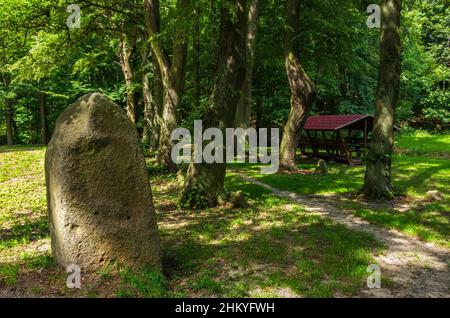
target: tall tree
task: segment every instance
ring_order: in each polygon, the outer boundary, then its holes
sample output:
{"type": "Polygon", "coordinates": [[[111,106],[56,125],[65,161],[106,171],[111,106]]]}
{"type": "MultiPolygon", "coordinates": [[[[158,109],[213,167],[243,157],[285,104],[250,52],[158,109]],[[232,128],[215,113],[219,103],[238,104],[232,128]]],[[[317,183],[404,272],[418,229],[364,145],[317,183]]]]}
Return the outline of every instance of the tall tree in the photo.
{"type": "Polygon", "coordinates": [[[47,94],[43,89],[42,84],[43,86],[43,81],[40,81],[39,85],[41,90],[39,92],[39,104],[40,122],[40,126],[41,144],[45,145],[49,143],[50,138],[50,134],[48,125],[47,114],[47,94]]]}
{"type": "MultiPolygon", "coordinates": [[[[205,129],[212,127],[220,128],[224,137],[227,127],[233,127],[235,123],[236,108],[240,97],[243,83],[245,79],[246,67],[245,63],[247,18],[246,14],[247,8],[245,0],[228,0],[222,5],[221,14],[220,47],[214,85],[209,104],[203,118],[203,125],[205,129]]],[[[181,201],[184,206],[214,206],[220,201],[224,193],[224,182],[226,166],[225,162],[221,163],[197,163],[191,162],[188,169],[181,201]]],[[[220,150],[223,159],[225,157],[225,149],[220,150]]],[[[200,148],[193,150],[202,152],[200,148]]]]}
{"type": "MultiPolygon", "coordinates": [[[[14,133],[13,122],[13,105],[11,100],[8,96],[4,98],[5,110],[6,131],[7,137],[7,144],[8,146],[12,146],[14,142],[13,131],[14,133]]],[[[3,82],[5,89],[8,95],[8,91],[10,83],[10,78],[8,74],[3,74],[3,82]]]]}
{"type": "Polygon", "coordinates": [[[398,102],[400,81],[401,65],[401,52],[400,23],[402,0],[383,0],[381,4],[381,18],[380,59],[378,87],[376,94],[376,106],[372,142],[367,158],[365,176],[362,192],[367,198],[393,198],[393,191],[391,177],[391,169],[393,148],[394,138],[393,140],[394,117],[395,112],[398,102]]]}
{"type": "Polygon", "coordinates": [[[160,68],[156,58],[154,54],[151,54],[152,65],[154,78],[153,84],[154,94],[154,106],[151,118],[152,120],[152,131],[150,141],[150,150],[156,151],[159,149],[161,130],[163,112],[164,104],[164,87],[160,68]]]}
{"type": "Polygon", "coordinates": [[[194,17],[195,21],[194,24],[193,47],[192,46],[193,54],[193,94],[194,104],[197,110],[200,106],[200,99],[201,95],[200,82],[200,38],[201,34],[200,25],[200,19],[201,15],[200,10],[200,4],[196,4],[195,13],[194,17]]]}
{"type": "Polygon", "coordinates": [[[143,127],[143,139],[146,143],[150,143],[151,135],[153,131],[154,127],[153,122],[153,118],[156,112],[155,109],[154,99],[150,82],[149,75],[149,51],[147,43],[148,37],[146,30],[144,30],[143,35],[143,43],[141,55],[141,65],[142,87],[142,92],[144,108],[143,127]]]}
{"type": "Polygon", "coordinates": [[[254,47],[258,28],[259,6],[259,0],[251,0],[248,11],[248,25],[246,43],[246,76],[243,85],[241,97],[238,104],[236,114],[236,122],[235,126],[237,127],[246,129],[250,126],[251,104],[251,98],[252,84],[254,61],[254,47]]]}
{"type": "Polygon", "coordinates": [[[291,93],[291,107],[287,122],[284,127],[284,131],[280,147],[280,165],[286,168],[295,169],[295,159],[296,149],[298,145],[303,127],[316,95],[315,86],[306,73],[301,64],[299,58],[299,47],[298,43],[300,4],[300,0],[286,0],[285,15],[284,49],[285,69],[288,80],[291,93]]]}
{"type": "Polygon", "coordinates": [[[136,124],[137,118],[137,114],[135,97],[134,78],[133,70],[132,65],[132,61],[133,52],[135,47],[136,39],[136,35],[133,33],[130,34],[124,33],[120,35],[119,44],[119,51],[120,65],[122,72],[124,76],[126,87],[126,111],[129,118],[133,124],[136,124]]]}
{"type": "Polygon", "coordinates": [[[171,158],[172,143],[171,136],[172,132],[177,126],[178,109],[183,94],[185,79],[185,72],[187,56],[187,46],[186,31],[183,24],[186,11],[189,6],[190,0],[177,0],[177,19],[176,24],[178,27],[174,41],[172,58],[169,56],[161,40],[160,11],[160,5],[159,0],[144,0],[145,16],[146,26],[150,39],[151,48],[159,67],[164,91],[163,100],[163,114],[161,122],[161,128],[158,153],[158,162],[163,165],[171,171],[177,170],[171,158]]]}

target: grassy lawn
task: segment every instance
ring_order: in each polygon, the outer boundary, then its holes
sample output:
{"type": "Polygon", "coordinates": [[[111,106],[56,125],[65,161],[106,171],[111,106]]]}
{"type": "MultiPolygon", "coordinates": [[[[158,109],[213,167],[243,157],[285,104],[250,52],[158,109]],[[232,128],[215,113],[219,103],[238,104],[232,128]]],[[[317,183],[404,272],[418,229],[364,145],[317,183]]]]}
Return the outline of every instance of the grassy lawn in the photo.
{"type": "Polygon", "coordinates": [[[20,244],[25,244],[43,238],[47,235],[47,222],[45,188],[45,180],[43,171],[44,157],[44,148],[34,148],[16,147],[12,148],[0,147],[0,229],[1,233],[0,248],[0,252],[14,247],[20,244]]]}
{"type": "Polygon", "coordinates": [[[175,176],[161,174],[150,168],[153,194],[158,214],[165,272],[165,277],[148,269],[135,274],[128,270],[112,266],[96,273],[95,277],[83,276],[83,289],[71,290],[65,286],[67,275],[64,270],[55,265],[51,256],[47,226],[44,173],[43,169],[44,149],[26,147],[0,148],[0,295],[19,296],[39,296],[128,297],[132,296],[153,297],[174,297],[227,296],[232,297],[347,296],[356,295],[361,288],[365,288],[367,266],[373,262],[372,255],[382,252],[383,248],[369,235],[351,230],[324,218],[305,213],[301,207],[276,197],[261,187],[244,182],[230,175],[226,181],[229,191],[242,190],[248,201],[248,206],[239,208],[228,205],[216,208],[197,211],[182,210],[177,207],[177,197],[180,191],[180,185],[175,176]]]}
{"type": "MultiPolygon", "coordinates": [[[[358,166],[350,167],[343,164],[329,163],[330,173],[326,176],[299,174],[291,174],[282,172],[271,175],[261,175],[258,165],[249,165],[237,164],[233,167],[259,180],[279,189],[291,191],[305,195],[340,194],[340,207],[351,211],[358,216],[380,225],[397,229],[406,233],[419,237],[424,240],[450,247],[450,195],[449,191],[450,169],[450,135],[431,135],[427,133],[419,132],[415,134],[398,136],[396,143],[396,152],[393,163],[393,169],[394,187],[401,193],[405,193],[407,197],[397,200],[391,204],[370,204],[359,200],[355,197],[349,198],[349,194],[355,194],[361,188],[364,176],[364,166],[358,166]],[[440,202],[431,202],[425,198],[428,190],[439,190],[446,198],[440,202]]],[[[300,159],[299,168],[314,171],[316,160],[300,159]]]]}

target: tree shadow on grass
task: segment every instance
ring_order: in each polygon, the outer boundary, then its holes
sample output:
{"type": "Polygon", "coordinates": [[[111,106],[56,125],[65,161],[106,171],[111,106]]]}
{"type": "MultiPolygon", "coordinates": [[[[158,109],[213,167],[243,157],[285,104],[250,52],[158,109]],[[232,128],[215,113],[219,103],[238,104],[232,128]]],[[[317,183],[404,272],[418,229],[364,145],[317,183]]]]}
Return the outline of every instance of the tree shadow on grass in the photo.
{"type": "MultiPolygon", "coordinates": [[[[275,196],[263,188],[243,182],[233,182],[231,190],[241,189],[253,201],[250,207],[243,209],[225,207],[193,212],[176,210],[165,210],[160,222],[164,265],[170,278],[169,285],[177,292],[191,296],[253,297],[257,296],[274,297],[322,297],[362,295],[375,296],[379,294],[366,290],[367,265],[374,263],[373,255],[380,253],[385,248],[370,235],[335,223],[326,218],[305,213],[297,206],[275,196]]],[[[381,296],[442,296],[446,293],[444,286],[448,280],[448,271],[444,268],[435,268],[431,273],[423,262],[412,263],[406,262],[383,270],[381,296]],[[411,289],[411,280],[403,280],[410,274],[418,276],[412,283],[417,286],[411,289]],[[425,288],[417,293],[421,283],[425,288]],[[434,279],[435,275],[442,276],[440,280],[434,279]]],[[[405,244],[413,244],[401,237],[394,235],[388,239],[391,253],[399,253],[405,249],[405,244]]],[[[426,256],[444,264],[449,257],[438,250],[429,250],[426,256]]]]}
{"type": "Polygon", "coordinates": [[[166,271],[170,278],[173,288],[179,291],[193,291],[200,296],[213,296],[242,297],[259,295],[278,296],[321,296],[328,297],[338,294],[354,295],[365,284],[366,268],[372,261],[371,253],[381,247],[370,235],[348,229],[343,226],[318,216],[307,215],[297,207],[259,189],[253,185],[245,185],[242,189],[246,194],[258,200],[254,206],[247,209],[219,208],[191,213],[179,210],[165,211],[160,220],[160,230],[166,271]]]}
{"type": "Polygon", "coordinates": [[[414,168],[418,171],[413,172],[409,172],[408,169],[416,166],[419,163],[414,160],[407,160],[394,162],[394,183],[396,183],[403,187],[412,187],[416,191],[425,193],[426,191],[436,189],[443,192],[448,192],[448,180],[446,180],[448,176],[441,171],[450,169],[450,163],[445,160],[439,160],[431,159],[428,161],[418,162],[420,163],[428,164],[432,165],[426,168],[414,168]],[[429,187],[429,183],[434,181],[434,185],[429,187]]]}
{"type": "Polygon", "coordinates": [[[444,245],[449,245],[448,239],[450,234],[450,211],[447,210],[447,204],[443,202],[422,202],[420,201],[412,203],[407,209],[399,207],[392,203],[388,204],[377,204],[372,202],[362,201],[347,201],[346,199],[338,198],[344,207],[350,208],[356,216],[361,217],[371,222],[389,228],[393,228],[417,236],[423,240],[428,241],[436,241],[444,245]]]}
{"type": "Polygon", "coordinates": [[[0,248],[9,248],[15,246],[19,244],[26,243],[38,240],[46,237],[49,235],[48,222],[48,217],[41,217],[30,222],[23,222],[14,225],[9,228],[0,228],[0,248]]]}
{"type": "MultiPolygon", "coordinates": [[[[364,175],[364,166],[348,166],[344,164],[330,162],[329,165],[330,170],[328,175],[324,176],[315,175],[295,174],[280,172],[276,174],[266,175],[259,174],[259,165],[253,164],[230,164],[232,170],[242,171],[250,176],[281,190],[293,191],[299,194],[306,195],[329,193],[334,193],[339,194],[359,191],[363,183],[364,175]]],[[[418,192],[425,192],[432,189],[436,189],[442,192],[448,192],[446,179],[448,178],[444,171],[450,169],[449,161],[445,160],[425,157],[418,157],[403,155],[395,156],[393,164],[393,183],[403,188],[413,188],[418,190],[418,192]],[[429,185],[430,181],[434,183],[432,186],[429,185]],[[420,164],[424,164],[423,168],[420,164]]],[[[301,169],[308,169],[313,171],[317,162],[309,158],[297,160],[297,166],[301,169]]]]}

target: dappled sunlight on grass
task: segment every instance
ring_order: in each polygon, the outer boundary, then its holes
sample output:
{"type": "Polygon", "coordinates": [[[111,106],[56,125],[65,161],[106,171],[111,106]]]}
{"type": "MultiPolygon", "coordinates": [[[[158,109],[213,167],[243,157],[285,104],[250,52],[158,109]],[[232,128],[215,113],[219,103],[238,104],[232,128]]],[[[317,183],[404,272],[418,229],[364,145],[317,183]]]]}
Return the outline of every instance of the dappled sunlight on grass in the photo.
{"type": "MultiPolygon", "coordinates": [[[[106,273],[98,281],[93,280],[82,291],[72,292],[65,287],[65,272],[54,264],[51,256],[47,220],[43,162],[45,148],[0,147],[0,285],[21,285],[29,295],[60,295],[93,296],[98,295],[128,297],[133,296],[151,297],[156,296],[180,297],[215,296],[244,297],[348,296],[357,294],[365,285],[367,265],[373,262],[373,256],[384,249],[370,235],[354,231],[320,216],[306,213],[301,206],[276,196],[266,189],[235,177],[235,170],[240,171],[280,189],[310,195],[355,193],[362,185],[364,167],[331,163],[329,176],[282,173],[262,176],[258,165],[232,164],[226,180],[226,190],[241,191],[248,204],[245,208],[234,208],[230,202],[219,207],[200,210],[181,210],[177,204],[183,181],[174,174],[168,174],[149,160],[148,167],[159,224],[166,278],[162,280],[151,271],[133,274],[128,272],[106,273]],[[149,282],[157,282],[155,289],[148,286],[149,282]],[[30,278],[33,283],[25,283],[30,278]]],[[[410,196],[408,209],[400,211],[397,206],[373,205],[343,196],[335,203],[359,216],[377,224],[398,229],[421,238],[448,246],[449,228],[448,181],[450,170],[448,161],[438,158],[401,153],[395,156],[393,173],[396,184],[405,188],[410,196]],[[446,196],[444,202],[422,202],[425,192],[436,188],[446,196]]],[[[299,163],[301,169],[314,171],[315,159],[299,163]]]]}
{"type": "Polygon", "coordinates": [[[0,147],[0,251],[22,244],[27,244],[32,241],[47,237],[48,233],[45,190],[45,182],[43,166],[44,154],[44,148],[40,147],[0,147]]]}
{"type": "Polygon", "coordinates": [[[385,204],[376,207],[372,204],[366,204],[356,201],[346,200],[342,199],[339,205],[341,209],[346,209],[352,211],[356,216],[361,217],[374,223],[399,230],[411,235],[416,236],[426,241],[434,242],[450,248],[450,211],[448,203],[443,202],[439,203],[420,202],[416,203],[412,202],[406,210],[401,210],[394,206],[385,204]]]}
{"type": "MultiPolygon", "coordinates": [[[[234,169],[238,171],[244,172],[250,176],[255,178],[262,182],[268,183],[276,188],[295,192],[306,195],[317,194],[324,194],[343,193],[357,191],[362,185],[363,171],[362,167],[348,167],[341,164],[329,163],[329,174],[325,176],[291,173],[282,171],[276,174],[263,175],[259,173],[259,169],[257,165],[244,164],[234,165],[233,164],[231,174],[234,169]]],[[[309,163],[300,163],[298,166],[300,169],[314,171],[316,164],[308,159],[309,163]]]]}
{"type": "MultiPolygon", "coordinates": [[[[349,295],[356,293],[364,284],[367,265],[372,261],[371,252],[379,247],[370,235],[353,231],[320,217],[306,214],[301,207],[271,194],[268,190],[249,183],[245,183],[234,177],[229,177],[226,184],[228,191],[241,190],[249,201],[249,208],[235,209],[230,206],[221,207],[188,213],[176,209],[159,213],[160,225],[165,263],[178,293],[201,296],[226,296],[235,297],[250,296],[257,297],[269,291],[271,295],[280,297],[287,289],[291,292],[290,296],[332,296],[337,292],[349,295]],[[181,223],[185,226],[173,228],[172,223],[181,223]]],[[[158,210],[160,200],[156,197],[156,206],[158,210]]]]}
{"type": "MultiPolygon", "coordinates": [[[[352,211],[358,216],[381,225],[397,229],[425,240],[445,245],[449,245],[450,233],[449,217],[450,219],[450,202],[449,184],[450,176],[450,160],[442,158],[442,153],[450,153],[450,135],[430,135],[426,133],[419,133],[413,136],[398,136],[397,141],[398,145],[404,147],[415,146],[416,151],[405,151],[394,155],[392,171],[394,186],[396,190],[407,195],[410,201],[418,200],[419,202],[425,200],[427,191],[438,190],[444,197],[444,201],[436,204],[424,203],[425,211],[433,210],[433,207],[439,206],[435,211],[424,212],[422,208],[412,207],[407,211],[399,212],[396,207],[386,208],[375,205],[361,209],[361,203],[356,200],[352,211]],[[417,137],[420,140],[412,140],[417,137]]],[[[297,173],[292,173],[283,171],[272,175],[261,175],[257,164],[232,164],[230,172],[240,171],[260,181],[279,189],[294,192],[301,195],[348,194],[356,194],[362,186],[364,177],[364,166],[351,166],[330,162],[329,167],[329,174],[325,176],[297,173]]],[[[317,161],[313,159],[299,159],[298,166],[302,170],[314,171],[317,161]]]]}
{"type": "Polygon", "coordinates": [[[43,175],[43,163],[45,152],[45,147],[43,147],[13,146],[15,147],[0,146],[0,183],[14,178],[21,177],[29,178],[35,175],[43,175]]]}
{"type": "Polygon", "coordinates": [[[405,135],[398,136],[396,139],[396,147],[400,149],[407,149],[409,152],[413,153],[429,155],[430,153],[435,155],[441,153],[445,153],[450,154],[450,135],[434,135],[429,133],[425,131],[417,131],[413,133],[405,135]]]}

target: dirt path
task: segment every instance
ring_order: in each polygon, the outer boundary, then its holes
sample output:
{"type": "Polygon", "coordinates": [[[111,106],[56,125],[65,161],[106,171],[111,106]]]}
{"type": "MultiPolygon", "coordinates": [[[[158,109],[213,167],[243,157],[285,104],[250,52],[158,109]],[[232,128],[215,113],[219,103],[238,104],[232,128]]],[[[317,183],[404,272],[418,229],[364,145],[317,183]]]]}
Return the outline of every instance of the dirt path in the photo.
{"type": "Polygon", "coordinates": [[[383,255],[373,255],[381,269],[381,276],[387,277],[394,282],[393,286],[383,288],[383,279],[381,289],[367,289],[360,292],[360,297],[450,297],[450,250],[432,244],[424,242],[395,230],[387,229],[370,223],[360,218],[354,216],[349,212],[343,211],[337,208],[332,197],[306,196],[287,191],[281,191],[257,180],[249,177],[242,173],[236,174],[246,181],[262,186],[278,196],[286,198],[302,205],[306,211],[325,216],[352,229],[370,233],[387,247],[383,255]]]}

